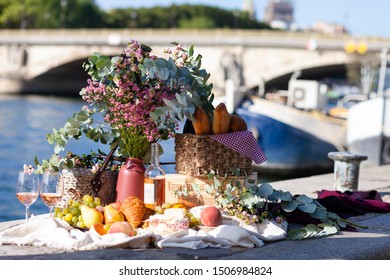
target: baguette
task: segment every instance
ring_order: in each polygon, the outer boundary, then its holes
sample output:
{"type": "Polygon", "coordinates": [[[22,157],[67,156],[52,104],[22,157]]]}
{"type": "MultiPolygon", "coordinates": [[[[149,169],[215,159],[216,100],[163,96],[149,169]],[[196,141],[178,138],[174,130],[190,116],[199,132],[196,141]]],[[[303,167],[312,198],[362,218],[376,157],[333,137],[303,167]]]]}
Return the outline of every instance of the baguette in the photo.
{"type": "Polygon", "coordinates": [[[196,135],[201,135],[210,134],[211,132],[211,127],[210,120],[207,114],[203,108],[199,106],[195,109],[194,115],[193,115],[195,120],[193,123],[193,125],[195,132],[196,135]]]}
{"type": "Polygon", "coordinates": [[[242,131],[246,131],[247,129],[247,125],[244,119],[237,115],[231,115],[230,118],[230,131],[233,132],[242,131]]]}
{"type": "Polygon", "coordinates": [[[230,116],[224,103],[220,103],[214,110],[212,126],[212,131],[214,134],[227,133],[230,131],[230,116]]]}

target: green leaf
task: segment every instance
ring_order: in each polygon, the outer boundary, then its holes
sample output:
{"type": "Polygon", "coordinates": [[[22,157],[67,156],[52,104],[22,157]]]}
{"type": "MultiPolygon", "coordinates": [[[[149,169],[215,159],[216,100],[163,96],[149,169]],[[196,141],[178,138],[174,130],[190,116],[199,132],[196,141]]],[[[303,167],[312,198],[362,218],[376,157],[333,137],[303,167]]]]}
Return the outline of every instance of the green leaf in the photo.
{"type": "Polygon", "coordinates": [[[316,236],[319,231],[320,233],[320,230],[316,225],[312,224],[308,224],[307,226],[306,224],[305,230],[306,228],[306,233],[305,237],[309,237],[316,236]]]}
{"type": "Polygon", "coordinates": [[[282,201],[287,201],[285,202],[292,201],[293,199],[293,197],[291,193],[289,192],[284,192],[280,190],[280,194],[279,199],[282,201]]]}
{"type": "Polygon", "coordinates": [[[313,199],[305,195],[299,195],[299,196],[295,198],[298,202],[302,202],[303,203],[308,204],[313,202],[313,199]]]}
{"type": "Polygon", "coordinates": [[[250,209],[255,205],[258,201],[257,197],[254,194],[247,192],[240,195],[240,199],[244,204],[244,205],[250,209]]]}
{"type": "Polygon", "coordinates": [[[90,116],[87,112],[83,111],[79,111],[81,112],[76,113],[74,117],[74,119],[79,121],[83,122],[89,119],[90,117],[90,116]]]}
{"type": "Polygon", "coordinates": [[[206,184],[205,188],[205,192],[209,194],[210,194],[215,190],[214,185],[210,185],[206,184]]]}
{"type": "Polygon", "coordinates": [[[141,47],[140,45],[141,49],[145,52],[149,52],[148,53],[152,52],[152,48],[146,45],[142,44],[141,43],[141,47]]]}
{"type": "Polygon", "coordinates": [[[317,207],[314,203],[310,203],[308,204],[298,205],[298,209],[306,213],[314,213],[316,211],[317,207]]]}
{"type": "Polygon", "coordinates": [[[191,184],[193,190],[197,195],[199,197],[201,193],[201,188],[198,184],[194,183],[191,184]]]}
{"type": "Polygon", "coordinates": [[[54,151],[57,155],[58,154],[62,151],[64,151],[64,148],[62,146],[56,145],[54,147],[54,151]]]}
{"type": "Polygon", "coordinates": [[[272,194],[268,196],[268,200],[275,202],[277,202],[279,200],[280,196],[280,191],[276,190],[274,190],[272,194]]]}
{"type": "Polygon", "coordinates": [[[145,58],[142,64],[139,65],[140,68],[141,65],[147,69],[153,68],[155,65],[154,61],[153,60],[149,58],[145,58]]]}
{"type": "Polygon", "coordinates": [[[300,228],[298,229],[293,229],[289,230],[287,235],[289,240],[302,240],[306,234],[306,229],[304,228],[300,228]]]}
{"type": "Polygon", "coordinates": [[[214,184],[216,188],[219,188],[222,184],[215,176],[214,178],[214,184]]]}
{"type": "Polygon", "coordinates": [[[74,167],[74,162],[71,160],[67,161],[66,164],[67,168],[71,169],[72,168],[74,167]]]}
{"type": "Polygon", "coordinates": [[[342,221],[340,217],[337,218],[337,223],[341,228],[345,228],[347,225],[345,221],[344,223],[343,219],[342,221]]]}
{"type": "Polygon", "coordinates": [[[161,80],[165,81],[163,80],[168,80],[169,76],[169,70],[166,68],[162,68],[161,69],[160,68],[158,72],[158,76],[161,80]]]}
{"type": "Polygon", "coordinates": [[[324,229],[323,227],[323,231],[326,235],[330,235],[335,234],[339,231],[338,230],[335,226],[331,225],[325,225],[324,229]]]}
{"type": "Polygon", "coordinates": [[[292,212],[298,207],[298,203],[296,201],[292,200],[293,201],[281,201],[281,205],[283,210],[286,212],[292,212]]]}
{"type": "Polygon", "coordinates": [[[100,53],[95,52],[90,56],[88,57],[88,61],[93,64],[96,64],[97,63],[99,59],[100,53]]]}
{"type": "Polygon", "coordinates": [[[268,183],[264,183],[260,185],[256,193],[258,195],[262,197],[266,198],[270,195],[272,195],[274,190],[270,184],[268,183]]]}
{"type": "Polygon", "coordinates": [[[319,220],[323,220],[327,215],[327,211],[322,208],[317,207],[315,211],[309,215],[311,216],[311,217],[319,220]]]}
{"type": "Polygon", "coordinates": [[[69,128],[67,131],[68,134],[72,136],[78,135],[80,133],[80,129],[76,128],[69,128]]]}

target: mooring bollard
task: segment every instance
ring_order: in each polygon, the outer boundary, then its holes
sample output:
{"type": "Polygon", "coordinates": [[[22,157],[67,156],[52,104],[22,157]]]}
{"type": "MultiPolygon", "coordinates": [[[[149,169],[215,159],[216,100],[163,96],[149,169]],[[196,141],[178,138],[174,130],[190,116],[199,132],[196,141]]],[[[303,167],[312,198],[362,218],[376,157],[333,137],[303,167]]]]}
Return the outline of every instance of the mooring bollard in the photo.
{"type": "Polygon", "coordinates": [[[351,152],[328,152],[328,157],[334,161],[334,189],[342,192],[349,191],[353,192],[358,190],[359,172],[360,167],[360,163],[368,158],[366,155],[350,153],[351,152]]]}

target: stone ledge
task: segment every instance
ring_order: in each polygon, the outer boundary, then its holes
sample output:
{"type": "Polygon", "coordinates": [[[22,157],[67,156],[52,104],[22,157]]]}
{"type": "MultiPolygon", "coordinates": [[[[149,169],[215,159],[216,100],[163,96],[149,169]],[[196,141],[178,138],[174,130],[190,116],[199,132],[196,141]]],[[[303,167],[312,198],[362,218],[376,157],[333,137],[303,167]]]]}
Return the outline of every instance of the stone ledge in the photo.
{"type": "MultiPolygon", "coordinates": [[[[305,260],[326,259],[369,260],[390,259],[390,214],[369,213],[365,215],[350,218],[351,221],[361,225],[368,226],[368,229],[360,229],[356,232],[343,231],[335,235],[323,238],[297,241],[286,240],[266,243],[263,247],[251,249],[238,248],[226,249],[211,249],[194,250],[178,248],[156,249],[141,250],[137,249],[107,249],[87,251],[67,252],[46,247],[40,247],[4,245],[0,246],[0,259],[6,260],[33,259],[42,260],[53,259],[80,260],[102,260],[106,259],[115,260],[125,259],[150,260],[170,260],[179,259],[183,260],[200,259],[226,260],[236,259],[247,260],[252,259],[275,260],[305,260]]],[[[324,189],[331,189],[333,174],[326,174],[317,176],[271,183],[274,188],[287,190],[294,194],[305,194],[315,197],[317,191],[324,189]]],[[[385,166],[361,170],[361,179],[359,185],[359,190],[378,190],[384,199],[389,202],[390,186],[390,166],[385,166]]],[[[7,228],[21,221],[0,222],[0,230],[7,228]]]]}

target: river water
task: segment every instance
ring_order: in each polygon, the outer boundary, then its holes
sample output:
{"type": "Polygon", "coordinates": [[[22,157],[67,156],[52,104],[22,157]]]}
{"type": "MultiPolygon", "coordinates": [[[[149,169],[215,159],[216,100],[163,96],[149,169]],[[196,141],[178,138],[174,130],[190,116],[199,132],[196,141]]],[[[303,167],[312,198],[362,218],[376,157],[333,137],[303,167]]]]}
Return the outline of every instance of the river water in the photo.
{"type": "MultiPolygon", "coordinates": [[[[84,104],[83,100],[45,96],[0,96],[0,222],[11,220],[24,218],[24,207],[17,199],[15,193],[17,171],[22,169],[23,164],[32,164],[36,155],[40,160],[49,158],[53,153],[53,146],[48,143],[46,139],[46,135],[52,132],[52,128],[57,128],[62,127],[65,123],[67,118],[71,117],[73,113],[79,111],[84,104]]],[[[70,141],[67,146],[67,150],[77,154],[87,153],[98,148],[107,153],[109,152],[109,148],[95,143],[87,139],[81,139],[77,141],[70,141]]],[[[162,143],[165,153],[161,156],[161,161],[170,162],[174,161],[173,141],[169,140],[162,143]]],[[[48,213],[48,209],[39,198],[29,209],[31,213],[35,215],[48,213]]],[[[166,165],[165,170],[170,173],[174,172],[174,165],[166,165]]]]}

